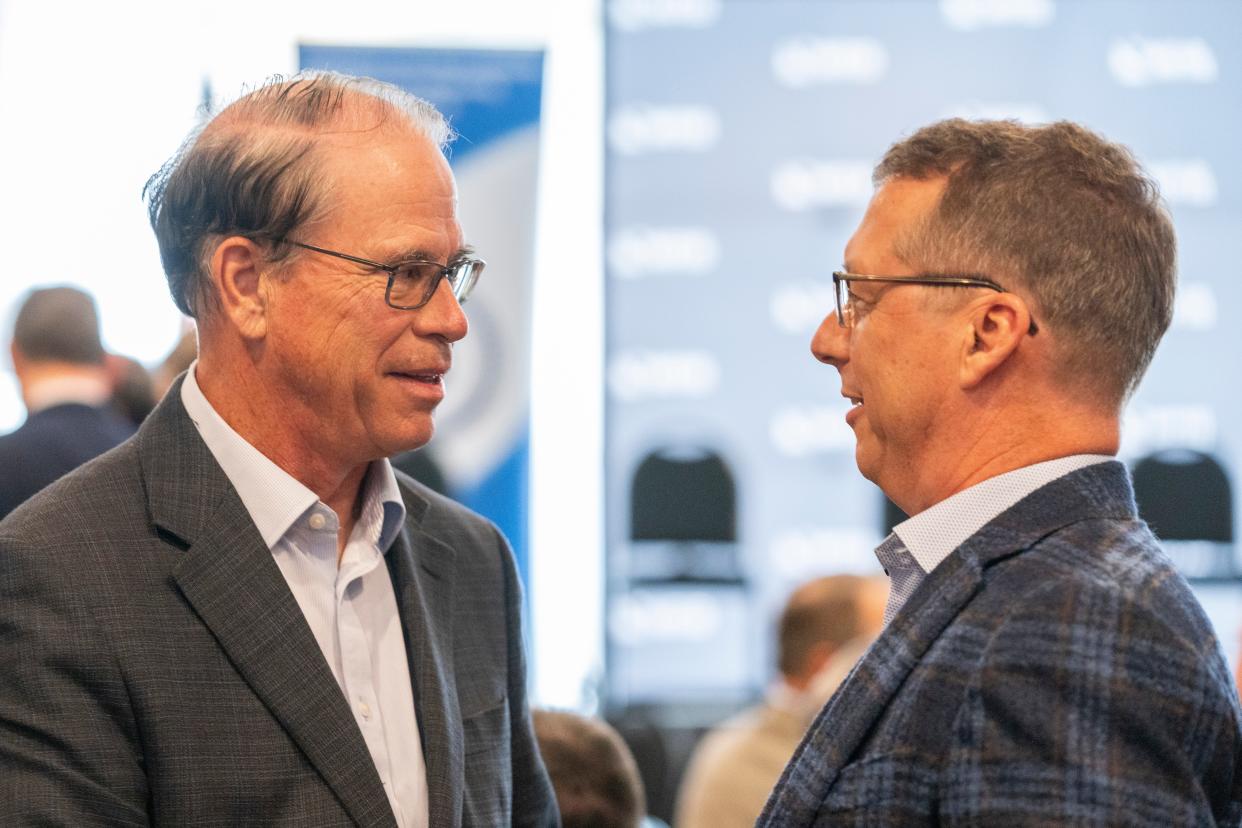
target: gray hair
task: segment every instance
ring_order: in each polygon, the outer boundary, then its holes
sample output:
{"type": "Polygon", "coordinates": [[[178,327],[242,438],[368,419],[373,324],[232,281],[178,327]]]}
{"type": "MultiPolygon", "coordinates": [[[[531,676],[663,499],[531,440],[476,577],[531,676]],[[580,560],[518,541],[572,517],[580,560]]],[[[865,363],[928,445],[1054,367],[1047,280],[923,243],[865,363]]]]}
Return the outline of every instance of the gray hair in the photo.
{"type": "Polygon", "coordinates": [[[147,183],[143,190],[172,297],[180,311],[195,318],[211,300],[209,269],[214,242],[232,234],[264,244],[272,261],[282,261],[291,251],[284,238],[320,217],[327,206],[317,150],[318,136],[331,129],[375,129],[393,122],[421,133],[443,150],[454,136],[446,120],[431,104],[388,83],[330,72],[304,72],[286,80],[278,76],[246,94],[194,131],[173,157],[147,183]]]}
{"type": "Polygon", "coordinates": [[[942,200],[928,221],[905,235],[895,252],[909,265],[929,272],[985,274],[1032,300],[1036,322],[1056,335],[1059,369],[1066,385],[1107,404],[1120,404],[1135,390],[1172,318],[1176,273],[1176,239],[1155,183],[1146,175],[1128,149],[1067,121],[1027,127],[1012,121],[967,121],[953,118],[927,126],[890,148],[873,172],[876,186],[890,179],[948,176],[942,200]]]}
{"type": "Polygon", "coordinates": [[[99,317],[94,299],[87,293],[74,287],[60,286],[31,290],[21,305],[14,322],[13,342],[24,357],[33,362],[63,362],[82,365],[102,365],[105,354],[101,343],[99,317]]]}

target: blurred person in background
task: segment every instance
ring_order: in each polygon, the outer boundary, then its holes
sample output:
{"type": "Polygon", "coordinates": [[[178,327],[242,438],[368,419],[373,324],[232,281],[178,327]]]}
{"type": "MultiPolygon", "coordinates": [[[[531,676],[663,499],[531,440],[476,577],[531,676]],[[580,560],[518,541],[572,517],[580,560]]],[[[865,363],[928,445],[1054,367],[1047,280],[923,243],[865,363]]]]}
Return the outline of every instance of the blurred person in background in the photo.
{"type": "Polygon", "coordinates": [[[10,349],[13,367],[28,414],[23,426],[0,438],[0,520],[35,493],[73,469],[121,443],[134,433],[134,427],[109,408],[112,386],[101,341],[99,320],[94,298],[73,287],[51,287],[32,290],[23,301],[15,319],[10,349]]]}
{"type": "Polygon", "coordinates": [[[763,703],[728,720],[707,734],[696,748],[681,784],[674,828],[745,828],[753,826],[776,782],[813,719],[881,629],[888,584],[882,579],[842,575],[818,578],[801,585],[790,596],[779,618],[777,633],[778,678],[763,703]]]}
{"type": "Polygon", "coordinates": [[[1175,281],[1175,233],[1156,186],[1126,149],[1070,122],[1041,125],[953,119],[927,126],[890,148],[874,171],[875,193],[845,252],[843,270],[834,274],[835,302],[811,340],[813,355],[838,371],[860,471],[909,515],[875,552],[892,581],[885,629],[812,726],[770,798],[758,825],[1238,825],[1242,820],[1242,735],[1238,697],[1213,630],[1193,594],[1137,514],[1127,467],[1116,461],[1123,404],[1135,390],[1172,318],[1175,281]]]}
{"type": "Polygon", "coordinates": [[[164,359],[152,372],[153,397],[158,401],[163,398],[176,379],[192,365],[197,356],[197,329],[191,324],[182,333],[173,349],[166,355],[164,359]]]}
{"type": "Polygon", "coordinates": [[[106,364],[112,387],[110,406],[116,414],[137,429],[154,408],[157,401],[152,375],[140,362],[133,358],[110,353],[106,358],[106,364]]]}
{"type": "Polygon", "coordinates": [[[443,152],[452,132],[432,105],[386,83],[329,73],[311,73],[262,85],[224,109],[198,131],[147,185],[149,208],[172,298],[198,325],[198,358],[124,447],[33,497],[0,527],[0,825],[56,824],[392,826],[555,825],[558,811],[530,726],[516,562],[494,525],[394,471],[386,458],[430,441],[455,342],[467,335],[464,303],[483,265],[466,246],[456,213],[456,186],[443,152]]]}
{"type": "Polygon", "coordinates": [[[537,709],[532,712],[536,738],[556,795],[563,828],[637,828],[644,823],[646,808],[644,791],[635,759],[619,733],[604,721],[569,712],[537,709]]]}

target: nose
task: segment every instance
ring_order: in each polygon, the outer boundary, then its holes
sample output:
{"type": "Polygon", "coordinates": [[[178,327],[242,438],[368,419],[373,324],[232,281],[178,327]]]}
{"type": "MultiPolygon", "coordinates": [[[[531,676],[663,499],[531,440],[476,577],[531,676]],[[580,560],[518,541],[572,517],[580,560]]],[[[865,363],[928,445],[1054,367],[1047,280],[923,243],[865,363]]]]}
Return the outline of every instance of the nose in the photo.
{"type": "Polygon", "coordinates": [[[411,325],[419,335],[439,337],[450,343],[463,339],[468,331],[468,320],[447,279],[442,279],[427,304],[412,313],[411,325]]]}
{"type": "Polygon", "coordinates": [[[851,329],[840,325],[834,311],[827,315],[820,324],[811,340],[811,352],[818,361],[835,367],[839,369],[849,360],[849,345],[851,329]]]}

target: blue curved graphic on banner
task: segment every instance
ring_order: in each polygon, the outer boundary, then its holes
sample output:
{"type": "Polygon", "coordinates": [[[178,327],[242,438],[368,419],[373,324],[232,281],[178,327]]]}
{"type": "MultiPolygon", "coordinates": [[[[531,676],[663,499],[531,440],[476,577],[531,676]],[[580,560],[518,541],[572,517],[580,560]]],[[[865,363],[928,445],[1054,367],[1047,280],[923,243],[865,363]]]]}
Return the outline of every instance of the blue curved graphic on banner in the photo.
{"type": "Polygon", "coordinates": [[[536,51],[467,50],[304,45],[299,48],[300,66],[366,76],[386,81],[432,102],[448,119],[458,135],[448,152],[462,196],[461,216],[473,239],[483,235],[490,269],[498,278],[486,296],[477,291],[470,304],[471,334],[456,350],[449,403],[464,404],[470,411],[456,417],[441,407],[442,423],[430,450],[444,469],[453,497],[494,521],[511,542],[524,582],[529,568],[527,523],[529,439],[526,357],[529,338],[529,274],[533,251],[533,221],[529,233],[487,237],[489,227],[521,228],[518,217],[534,215],[537,141],[524,139],[522,132],[538,125],[541,105],[543,52],[536,51]],[[522,374],[519,394],[497,391],[496,371],[522,374]],[[488,446],[485,452],[461,450],[463,442],[488,446]],[[480,210],[479,188],[489,193],[480,210]],[[524,316],[519,325],[511,324],[515,314],[524,316]],[[503,416],[482,416],[482,412],[503,412],[503,416]],[[509,356],[508,362],[495,357],[496,353],[509,356]]]}

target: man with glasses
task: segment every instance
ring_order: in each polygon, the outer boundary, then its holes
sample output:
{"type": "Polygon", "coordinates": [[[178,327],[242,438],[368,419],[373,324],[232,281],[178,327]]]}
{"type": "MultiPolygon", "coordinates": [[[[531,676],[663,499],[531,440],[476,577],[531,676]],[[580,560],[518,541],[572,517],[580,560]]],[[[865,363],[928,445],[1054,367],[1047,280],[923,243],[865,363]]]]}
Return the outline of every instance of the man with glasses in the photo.
{"type": "Polygon", "coordinates": [[[451,131],[431,105],[384,83],[332,74],[313,74],[264,85],[218,113],[147,185],[150,213],[173,298],[199,325],[199,356],[131,442],[39,495],[0,527],[0,824],[550,825],[557,821],[553,794],[534,741],[526,695],[519,587],[509,547],[493,525],[393,471],[386,457],[427,443],[456,342],[468,332],[462,306],[484,265],[463,242],[452,175],[442,152],[451,131]]]}
{"type": "Polygon", "coordinates": [[[910,515],[875,551],[891,580],[884,632],[818,717],[770,798],[760,825],[1204,825],[1242,822],[1242,740],[1237,697],[1209,621],[1136,512],[1126,468],[1117,461],[1121,408],[1138,383],[1171,319],[1176,268],[1174,232],[1154,186],[1125,149],[1069,122],[1029,128],[1015,123],[949,120],[925,128],[891,148],[875,170],[876,192],[834,278],[837,302],[812,339],[813,355],[839,372],[860,471],[910,515]]]}

